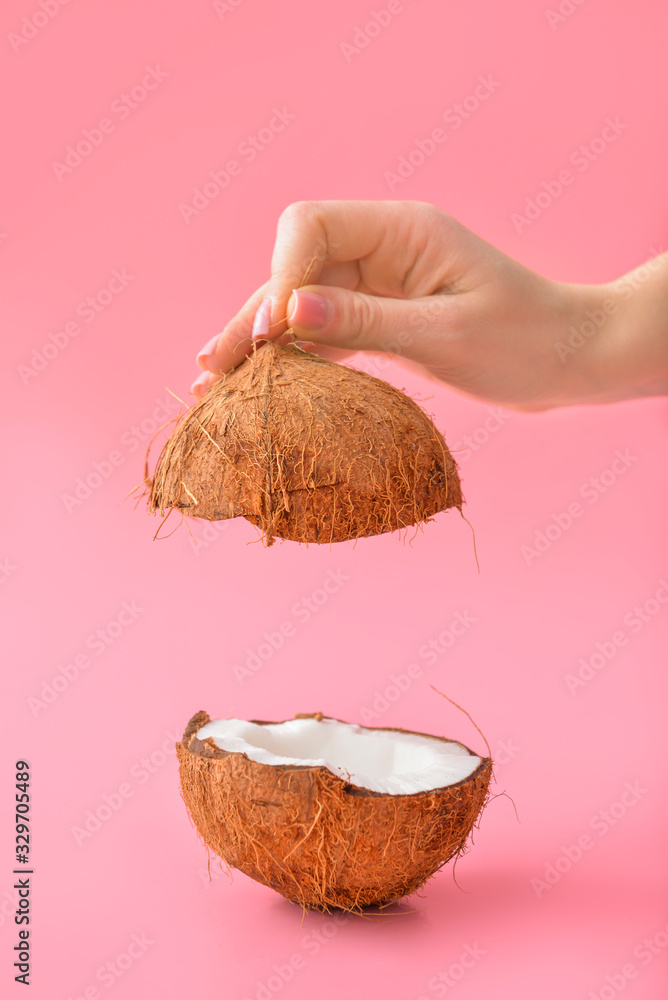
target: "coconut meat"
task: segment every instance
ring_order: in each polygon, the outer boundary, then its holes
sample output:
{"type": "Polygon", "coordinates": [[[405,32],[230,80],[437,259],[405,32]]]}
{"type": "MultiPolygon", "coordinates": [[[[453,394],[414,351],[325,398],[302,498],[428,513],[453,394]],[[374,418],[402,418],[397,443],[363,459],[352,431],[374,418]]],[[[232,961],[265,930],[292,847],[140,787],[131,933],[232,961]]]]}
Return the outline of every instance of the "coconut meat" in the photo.
{"type": "Polygon", "coordinates": [[[213,720],[198,730],[197,737],[202,740],[210,736],[217,747],[232,753],[244,753],[250,760],[269,765],[295,765],[305,767],[324,767],[353,785],[377,792],[396,795],[417,793],[454,784],[468,777],[481,762],[481,758],[472,754],[461,744],[417,734],[372,729],[331,719],[300,718],[278,723],[259,724],[233,718],[213,720]]]}

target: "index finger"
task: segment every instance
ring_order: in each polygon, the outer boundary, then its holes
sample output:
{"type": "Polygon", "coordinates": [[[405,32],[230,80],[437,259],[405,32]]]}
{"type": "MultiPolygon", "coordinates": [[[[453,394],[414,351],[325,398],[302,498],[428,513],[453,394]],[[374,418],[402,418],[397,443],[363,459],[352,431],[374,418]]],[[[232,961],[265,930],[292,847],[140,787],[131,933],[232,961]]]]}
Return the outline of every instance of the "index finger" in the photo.
{"type": "Polygon", "coordinates": [[[279,218],[271,265],[271,278],[249,298],[237,315],[227,324],[222,333],[205,346],[198,356],[200,367],[218,375],[240,363],[252,347],[252,332],[255,315],[265,298],[271,301],[269,329],[262,334],[262,339],[278,339],[287,329],[286,315],[289,297],[293,289],[307,283],[341,284],[349,289],[364,278],[360,267],[353,265],[346,269],[344,265],[350,262],[360,262],[372,256],[378,271],[387,275],[385,293],[400,294],[402,256],[407,252],[408,242],[401,230],[405,227],[406,203],[397,201],[302,201],[288,205],[279,218]]]}
{"type": "Polygon", "coordinates": [[[302,201],[291,204],[279,218],[276,240],[271,265],[272,317],[283,316],[291,291],[303,284],[317,284],[325,264],[362,261],[374,254],[380,267],[384,262],[380,259],[387,255],[387,265],[396,267],[397,241],[386,238],[400,226],[404,203],[389,201],[333,201],[311,202],[302,201]]]}

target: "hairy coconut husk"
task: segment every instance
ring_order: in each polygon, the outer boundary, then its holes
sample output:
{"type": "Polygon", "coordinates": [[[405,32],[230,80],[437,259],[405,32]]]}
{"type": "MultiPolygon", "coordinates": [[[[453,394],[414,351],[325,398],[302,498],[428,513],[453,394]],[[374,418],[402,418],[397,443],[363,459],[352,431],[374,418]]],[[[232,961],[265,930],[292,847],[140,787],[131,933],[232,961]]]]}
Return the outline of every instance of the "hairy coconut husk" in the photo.
{"type": "MultiPolygon", "coordinates": [[[[364,906],[387,904],[413,892],[449,860],[461,853],[486,800],[492,772],[492,760],[485,757],[469,776],[456,784],[412,794],[391,795],[352,785],[323,766],[273,765],[254,762],[245,754],[221,750],[210,737],[201,741],[196,734],[211,719],[206,712],[198,712],[189,722],[181,742],[176,744],[183,797],[198,831],[208,847],[230,865],[303,907],[328,912],[332,909],[359,912],[364,906]]],[[[294,717],[322,719],[322,713],[294,717]]],[[[385,727],[385,732],[409,732],[385,727]]]]}
{"type": "Polygon", "coordinates": [[[213,520],[243,516],[261,529],[268,545],[277,537],[308,543],[329,543],[384,533],[424,522],[437,512],[463,504],[457,468],[444,440],[424,411],[412,400],[388,383],[359,371],[337,365],[297,347],[270,342],[255,350],[240,366],[213,385],[176,428],[161,453],[150,484],[149,509],[163,514],[174,506],[187,515],[213,520]]]}

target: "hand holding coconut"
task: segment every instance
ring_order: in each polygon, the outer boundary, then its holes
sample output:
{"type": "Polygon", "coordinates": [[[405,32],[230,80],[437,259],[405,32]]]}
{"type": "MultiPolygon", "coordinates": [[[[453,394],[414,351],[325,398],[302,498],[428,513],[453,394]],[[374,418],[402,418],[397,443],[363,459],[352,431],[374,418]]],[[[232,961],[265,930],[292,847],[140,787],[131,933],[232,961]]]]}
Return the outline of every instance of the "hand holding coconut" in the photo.
{"type": "Polygon", "coordinates": [[[583,403],[602,403],[668,393],[668,253],[616,281],[596,286],[568,284],[547,279],[506,256],[434,206],[418,202],[327,201],[294,203],[280,217],[269,279],[197,357],[203,372],[191,387],[200,397],[220,376],[239,365],[257,341],[280,339],[290,325],[300,341],[313,345],[314,351],[336,361],[359,350],[395,353],[403,363],[464,393],[525,412],[583,403]],[[312,263],[306,286],[298,288],[312,263]]]}

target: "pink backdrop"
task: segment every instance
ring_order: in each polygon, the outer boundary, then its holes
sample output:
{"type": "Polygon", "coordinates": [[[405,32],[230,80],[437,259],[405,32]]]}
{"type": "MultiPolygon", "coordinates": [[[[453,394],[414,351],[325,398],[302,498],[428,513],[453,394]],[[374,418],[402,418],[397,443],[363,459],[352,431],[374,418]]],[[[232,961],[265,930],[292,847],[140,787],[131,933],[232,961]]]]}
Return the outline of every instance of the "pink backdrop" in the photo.
{"type": "Polygon", "coordinates": [[[254,1000],[326,997],[563,999],[664,996],[668,945],[664,728],[668,571],[666,537],[668,406],[659,400],[525,416],[489,408],[367,357],[354,360],[424,400],[458,456],[481,561],[477,573],[468,526],[454,514],[441,515],[409,544],[395,535],[327,548],[251,544],[255,531],[244,521],[182,529],[166,541],[151,541],[157,522],[122,498],[140,481],[146,441],[190,385],[196,352],[267,276],[277,217],[288,203],[304,198],[417,199],[434,202],[506,252],[554,278],[587,283],[613,279],[664,248],[667,239],[665,6],[593,0],[451,4],[436,0],[271,4],[269,0],[187,3],[12,0],[2,8],[5,175],[0,202],[4,402],[1,579],[5,626],[0,922],[2,995],[25,995],[14,981],[13,780],[15,758],[28,758],[33,773],[33,998],[194,997],[254,1000]],[[180,797],[173,743],[194,711],[277,720],[307,711],[448,735],[484,750],[476,730],[429,687],[431,682],[467,707],[486,733],[497,761],[495,791],[512,795],[493,800],[456,875],[447,867],[392,917],[342,920],[300,910],[238,873],[211,872],[180,797]],[[291,635],[246,678],[237,669],[287,622],[291,635]]]}

